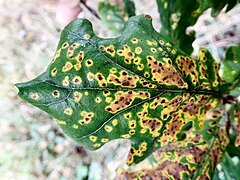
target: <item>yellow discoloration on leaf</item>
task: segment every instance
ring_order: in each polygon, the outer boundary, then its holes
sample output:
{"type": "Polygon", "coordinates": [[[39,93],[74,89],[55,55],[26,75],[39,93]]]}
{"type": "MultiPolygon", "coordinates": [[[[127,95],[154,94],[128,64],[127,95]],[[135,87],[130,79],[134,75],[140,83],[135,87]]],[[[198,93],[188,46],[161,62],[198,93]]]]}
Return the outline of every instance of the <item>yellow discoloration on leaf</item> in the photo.
{"type": "Polygon", "coordinates": [[[112,126],[106,125],[105,124],[104,128],[107,132],[111,132],[113,130],[112,126]]]}
{"type": "Polygon", "coordinates": [[[70,58],[72,58],[74,54],[75,49],[76,49],[81,45],[78,43],[74,43],[70,46],[69,47],[67,53],[67,57],[70,58]]]}
{"type": "Polygon", "coordinates": [[[106,97],[105,102],[110,103],[112,101],[112,97],[106,97]]]}
{"type": "Polygon", "coordinates": [[[157,46],[157,42],[155,40],[151,41],[147,40],[147,44],[150,46],[157,46]]]}
{"type": "Polygon", "coordinates": [[[140,47],[136,47],[135,49],[135,53],[138,54],[138,55],[142,53],[142,48],[140,47]]]}
{"type": "Polygon", "coordinates": [[[93,60],[89,59],[85,61],[85,65],[88,67],[91,67],[93,64],[93,60]]]}
{"type": "Polygon", "coordinates": [[[111,74],[113,74],[117,73],[117,69],[115,68],[111,68],[110,71],[111,74]]]}
{"type": "Polygon", "coordinates": [[[60,92],[58,90],[54,90],[52,93],[52,96],[56,97],[56,98],[60,97],[60,92]]]}
{"type": "Polygon", "coordinates": [[[120,136],[127,139],[131,137],[129,134],[124,134],[122,135],[120,136]]]}
{"type": "Polygon", "coordinates": [[[138,39],[136,38],[132,38],[131,40],[132,44],[137,44],[138,43],[138,39]]]}
{"type": "Polygon", "coordinates": [[[124,45],[122,51],[121,49],[117,51],[117,53],[119,56],[123,56],[124,57],[124,61],[126,64],[130,64],[133,62],[131,62],[134,57],[135,57],[135,53],[131,51],[130,47],[128,45],[124,45]]]}
{"type": "Polygon", "coordinates": [[[107,85],[107,81],[103,75],[102,73],[98,73],[95,75],[95,79],[97,80],[100,87],[106,87],[107,85]]]}
{"type": "Polygon", "coordinates": [[[237,131],[236,135],[237,134],[235,141],[235,143],[234,143],[236,147],[239,147],[240,145],[240,113],[238,109],[235,109],[233,113],[234,117],[234,121],[237,131]]]}
{"type": "Polygon", "coordinates": [[[103,90],[103,95],[106,97],[111,95],[110,91],[106,90],[104,92],[103,90]]]}
{"type": "Polygon", "coordinates": [[[77,84],[78,85],[82,83],[82,80],[80,76],[75,76],[72,80],[73,84],[77,84]]]}
{"type": "Polygon", "coordinates": [[[134,160],[135,155],[136,156],[140,157],[143,156],[143,151],[144,153],[147,149],[147,144],[146,142],[142,142],[139,146],[138,149],[136,149],[133,147],[131,147],[130,151],[127,158],[127,164],[132,164],[134,160]]]}
{"type": "Polygon", "coordinates": [[[72,108],[69,107],[65,109],[64,112],[65,114],[71,116],[73,112],[72,108]]]}
{"type": "Polygon", "coordinates": [[[84,58],[84,51],[80,51],[75,58],[76,61],[81,65],[82,62],[84,58]]]}
{"type": "Polygon", "coordinates": [[[129,112],[123,115],[126,119],[128,119],[132,118],[132,114],[133,113],[129,112]]]}
{"type": "Polygon", "coordinates": [[[112,122],[113,127],[114,126],[117,126],[118,124],[118,120],[116,119],[115,118],[112,122]]]}
{"type": "Polygon", "coordinates": [[[88,40],[92,37],[88,34],[86,34],[82,37],[84,37],[84,39],[88,40]]]}
{"type": "Polygon", "coordinates": [[[138,98],[142,99],[146,99],[150,97],[150,96],[149,92],[137,92],[129,91],[127,92],[119,91],[115,93],[115,99],[110,105],[105,108],[105,110],[111,113],[115,113],[130,106],[134,100],[134,99],[138,98]]]}
{"type": "Polygon", "coordinates": [[[136,123],[137,125],[136,120],[130,120],[129,123],[129,128],[132,129],[136,128],[136,123]]]}
{"type": "Polygon", "coordinates": [[[84,118],[82,120],[81,118],[78,122],[82,125],[85,124],[89,124],[94,116],[94,113],[93,112],[89,112],[83,111],[79,114],[84,118]]]}
{"type": "Polygon", "coordinates": [[[144,68],[144,64],[139,64],[137,67],[138,70],[142,71],[144,68]]]}
{"type": "Polygon", "coordinates": [[[30,98],[31,96],[31,99],[38,101],[40,97],[39,97],[38,93],[31,93],[30,98]]]}
{"type": "Polygon", "coordinates": [[[62,125],[66,125],[66,122],[65,121],[54,119],[56,120],[58,124],[62,125]]]}
{"type": "Polygon", "coordinates": [[[73,67],[72,63],[68,61],[69,62],[65,62],[67,63],[62,67],[62,72],[66,72],[72,69],[73,67]]]}
{"type": "Polygon", "coordinates": [[[143,107],[142,111],[138,112],[137,115],[138,116],[140,120],[140,124],[143,129],[149,129],[149,133],[152,134],[152,137],[156,137],[160,135],[160,133],[158,132],[161,128],[162,127],[162,123],[159,119],[155,118],[152,118],[148,116],[148,111],[149,103],[145,103],[143,107]]]}
{"type": "Polygon", "coordinates": [[[53,58],[51,63],[53,63],[57,60],[56,59],[60,57],[61,51],[62,49],[61,48],[57,50],[53,58]]]}
{"type": "Polygon", "coordinates": [[[167,58],[163,58],[163,61],[165,62],[160,62],[156,60],[153,56],[147,56],[148,63],[148,67],[151,68],[152,75],[152,79],[153,81],[157,81],[160,85],[161,84],[175,85],[181,88],[187,88],[187,84],[184,82],[183,81],[180,74],[179,73],[172,65],[171,59],[167,58]]]}
{"type": "Polygon", "coordinates": [[[96,97],[95,100],[98,104],[99,103],[103,101],[102,100],[100,97],[96,97]]]}
{"type": "Polygon", "coordinates": [[[80,102],[80,101],[82,97],[82,93],[77,91],[75,91],[74,94],[74,100],[76,103],[80,102]]]}
{"type": "Polygon", "coordinates": [[[133,61],[134,64],[139,65],[141,62],[141,58],[139,57],[135,57],[133,61]]]}
{"type": "Polygon", "coordinates": [[[102,137],[101,142],[105,143],[109,141],[109,139],[107,138],[103,138],[102,137]]]}
{"type": "Polygon", "coordinates": [[[198,70],[197,72],[196,67],[195,60],[189,57],[179,56],[178,55],[177,60],[178,66],[181,71],[182,71],[183,75],[184,79],[185,78],[189,75],[191,78],[192,82],[195,86],[199,86],[198,74],[198,70]]]}
{"type": "Polygon", "coordinates": [[[91,136],[93,135],[89,136],[89,138],[92,142],[96,142],[97,140],[97,136],[91,136]]]}
{"type": "Polygon", "coordinates": [[[101,146],[101,144],[99,143],[95,143],[97,144],[92,145],[97,148],[101,146]]]}
{"type": "Polygon", "coordinates": [[[78,129],[78,125],[74,124],[72,127],[75,129],[78,129]]]}
{"type": "Polygon", "coordinates": [[[152,53],[156,53],[157,52],[156,48],[150,48],[150,49],[152,53]]]}
{"type": "Polygon", "coordinates": [[[93,81],[94,79],[94,74],[90,72],[87,73],[87,78],[89,81],[93,81]]]}
{"type": "Polygon", "coordinates": [[[113,74],[110,74],[107,79],[107,82],[110,84],[118,85],[122,87],[135,88],[136,86],[137,81],[138,83],[139,77],[137,76],[129,76],[125,71],[121,71],[120,74],[120,76],[117,76],[113,74]]]}
{"type": "Polygon", "coordinates": [[[57,74],[57,69],[55,68],[51,71],[51,75],[54,76],[57,74]]]}
{"type": "Polygon", "coordinates": [[[115,49],[114,45],[109,45],[111,46],[106,46],[104,50],[106,50],[104,51],[113,57],[115,56],[115,49]]]}
{"type": "Polygon", "coordinates": [[[135,130],[131,129],[133,130],[130,130],[129,133],[130,135],[134,135],[135,134],[135,130]]]}
{"type": "Polygon", "coordinates": [[[70,82],[69,81],[69,76],[67,76],[63,79],[62,84],[64,86],[69,86],[70,82]]]}
{"type": "Polygon", "coordinates": [[[64,49],[68,48],[69,47],[69,43],[67,42],[65,42],[63,43],[61,48],[64,49]]]}

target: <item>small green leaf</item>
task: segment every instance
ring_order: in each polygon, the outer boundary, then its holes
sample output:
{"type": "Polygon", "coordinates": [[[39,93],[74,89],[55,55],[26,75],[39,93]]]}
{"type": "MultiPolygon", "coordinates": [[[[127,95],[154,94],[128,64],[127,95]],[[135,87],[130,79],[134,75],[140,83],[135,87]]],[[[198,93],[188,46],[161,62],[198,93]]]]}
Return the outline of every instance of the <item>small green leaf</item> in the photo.
{"type": "Polygon", "coordinates": [[[134,3],[130,0],[125,0],[119,1],[117,2],[121,4],[111,3],[107,0],[106,0],[102,2],[99,2],[98,7],[99,14],[101,18],[101,22],[109,29],[111,30],[114,35],[118,35],[122,31],[125,21],[130,17],[135,15],[135,7],[134,3]]]}
{"type": "Polygon", "coordinates": [[[110,140],[121,138],[130,139],[132,144],[128,157],[127,164],[133,165],[143,160],[157,149],[167,157],[157,156],[159,164],[164,163],[169,155],[170,162],[165,165],[170,168],[176,167],[180,167],[179,173],[186,177],[190,176],[197,177],[205,176],[212,177],[215,167],[228,142],[225,126],[226,122],[226,111],[224,106],[219,104],[227,88],[218,75],[218,65],[206,49],[200,49],[199,54],[199,59],[193,59],[178,49],[152,28],[151,16],[147,15],[131,17],[125,25],[121,36],[114,38],[103,39],[96,36],[89,21],[85,19],[76,19],[64,29],[55,55],[46,72],[35,79],[26,83],[17,84],[21,98],[50,114],[59,124],[64,132],[78,143],[85,145],[89,149],[98,149],[110,140]],[[194,159],[192,154],[196,151],[206,155],[200,159],[205,159],[205,161],[194,159]],[[199,168],[196,164],[200,162],[204,165],[199,168]],[[191,165],[194,170],[184,168],[191,165]],[[209,161],[209,156],[214,159],[209,161]]]}
{"type": "Polygon", "coordinates": [[[238,0],[225,0],[221,1],[211,0],[177,0],[179,1],[173,0],[157,0],[158,10],[159,10],[162,27],[160,31],[163,36],[168,38],[177,45],[176,46],[188,54],[191,54],[193,50],[192,43],[195,39],[195,33],[196,32],[192,31],[187,34],[186,33],[187,28],[194,25],[201,14],[209,8],[212,8],[212,16],[216,16],[222,9],[226,5],[228,5],[226,11],[231,10],[236,4],[238,0]]]}
{"type": "Polygon", "coordinates": [[[227,152],[226,152],[222,158],[214,175],[214,180],[219,179],[235,180],[239,179],[240,175],[239,168],[240,170],[240,163],[235,164],[232,159],[227,152]]]}
{"type": "Polygon", "coordinates": [[[221,78],[227,82],[228,83],[234,83],[235,80],[239,81],[240,77],[240,46],[236,47],[237,46],[233,46],[227,49],[226,56],[224,60],[221,64],[221,68],[223,72],[221,78]]]}

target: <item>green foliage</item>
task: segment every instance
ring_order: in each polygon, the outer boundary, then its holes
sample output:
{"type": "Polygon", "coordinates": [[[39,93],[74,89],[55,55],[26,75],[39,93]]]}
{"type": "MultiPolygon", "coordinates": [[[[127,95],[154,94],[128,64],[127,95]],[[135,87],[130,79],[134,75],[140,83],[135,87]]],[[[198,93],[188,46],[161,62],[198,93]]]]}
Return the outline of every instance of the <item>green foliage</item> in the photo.
{"type": "MultiPolygon", "coordinates": [[[[155,151],[155,157],[157,164],[155,170],[145,170],[133,173],[122,171],[119,176],[139,177],[143,178],[149,176],[195,178],[212,178],[217,164],[229,143],[227,124],[232,123],[232,131],[240,131],[239,106],[232,106],[229,123],[227,116],[229,109],[220,103],[229,86],[218,77],[218,65],[206,49],[200,49],[199,54],[199,59],[195,60],[185,54],[152,28],[151,16],[147,15],[131,17],[125,25],[121,36],[115,38],[103,39],[96,36],[89,21],[85,19],[75,20],[64,29],[55,55],[46,72],[30,82],[17,84],[21,98],[50,114],[59,124],[64,132],[78,143],[84,145],[90,149],[98,149],[110,140],[121,138],[130,139],[132,144],[128,157],[127,164],[133,165],[143,160],[155,151]]],[[[235,146],[239,145],[239,138],[236,134],[235,146]]]]}
{"type": "Polygon", "coordinates": [[[119,4],[113,3],[112,3],[108,0],[104,0],[103,2],[99,2],[98,7],[99,14],[101,18],[101,21],[105,27],[106,27],[111,30],[114,35],[118,35],[122,31],[125,21],[130,17],[135,15],[135,7],[134,3],[130,0],[125,0],[119,1],[119,4]]]}
{"type": "Polygon", "coordinates": [[[236,4],[238,0],[226,0],[222,1],[208,0],[177,0],[179,1],[173,0],[157,0],[158,8],[160,15],[162,27],[161,30],[161,34],[165,37],[169,38],[173,42],[175,43],[178,48],[189,54],[193,52],[192,43],[195,39],[195,33],[196,32],[192,31],[186,34],[186,30],[189,26],[193,26],[196,22],[199,17],[203,12],[209,8],[212,8],[212,13],[211,11],[212,16],[217,16],[220,11],[227,5],[226,11],[231,10],[236,4]]]}

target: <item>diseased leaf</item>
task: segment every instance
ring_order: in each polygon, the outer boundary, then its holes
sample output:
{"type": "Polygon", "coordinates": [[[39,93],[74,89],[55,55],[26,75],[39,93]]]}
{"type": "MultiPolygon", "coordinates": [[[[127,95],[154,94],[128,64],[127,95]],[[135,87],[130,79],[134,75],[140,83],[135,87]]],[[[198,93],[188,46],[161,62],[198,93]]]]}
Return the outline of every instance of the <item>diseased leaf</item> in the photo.
{"type": "Polygon", "coordinates": [[[198,179],[211,179],[214,173],[217,164],[224,152],[227,145],[229,141],[228,139],[226,126],[227,120],[225,117],[226,112],[223,106],[219,104],[211,113],[211,111],[206,114],[204,123],[203,124],[203,128],[200,129],[193,126],[184,131],[186,138],[181,141],[177,141],[161,146],[161,148],[153,153],[157,162],[158,162],[155,168],[151,169],[145,169],[135,172],[128,172],[123,170],[119,170],[116,179],[125,179],[123,178],[132,179],[198,179]]]}
{"type": "Polygon", "coordinates": [[[135,14],[135,7],[134,3],[130,0],[122,0],[117,2],[120,4],[114,3],[112,3],[108,0],[104,0],[106,1],[100,2],[98,4],[98,8],[99,14],[101,18],[102,23],[111,30],[114,35],[117,35],[121,33],[125,22],[129,17],[136,15],[135,14]]]}
{"type": "MultiPolygon", "coordinates": [[[[121,36],[115,38],[103,39],[96,36],[93,31],[91,23],[85,19],[77,19],[64,29],[55,55],[46,72],[30,82],[17,84],[20,97],[50,114],[59,124],[64,132],[78,143],[85,145],[88,149],[98,149],[110,140],[121,138],[130,139],[132,144],[128,157],[127,164],[132,165],[143,160],[154,151],[160,149],[156,153],[156,158],[164,172],[170,170],[178,168],[176,172],[185,177],[190,177],[212,176],[214,169],[228,142],[226,126],[226,111],[224,106],[219,104],[228,87],[220,79],[218,75],[218,65],[207,50],[201,49],[199,53],[199,59],[195,60],[180,51],[153,29],[150,15],[142,15],[130,18],[125,25],[121,36]],[[199,157],[192,156],[197,152],[199,153],[199,157]],[[199,161],[203,166],[198,167],[199,161]]],[[[171,173],[162,175],[172,177],[171,173]]]]}
{"type": "Polygon", "coordinates": [[[222,9],[226,5],[228,5],[226,11],[231,10],[236,4],[238,0],[225,0],[221,1],[211,0],[177,0],[179,1],[173,0],[157,0],[158,9],[160,14],[161,24],[162,24],[161,33],[163,36],[168,38],[175,43],[178,48],[189,54],[191,54],[193,50],[192,43],[195,39],[195,33],[196,32],[192,31],[187,34],[186,31],[189,26],[193,26],[196,22],[200,15],[208,8],[212,8],[212,16],[216,16],[222,9]]]}

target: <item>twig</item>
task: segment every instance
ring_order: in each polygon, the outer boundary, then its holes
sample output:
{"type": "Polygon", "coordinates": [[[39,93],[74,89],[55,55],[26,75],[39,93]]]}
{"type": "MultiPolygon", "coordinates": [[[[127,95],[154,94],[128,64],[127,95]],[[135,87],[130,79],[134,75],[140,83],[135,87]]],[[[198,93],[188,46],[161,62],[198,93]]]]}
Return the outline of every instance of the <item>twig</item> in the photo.
{"type": "Polygon", "coordinates": [[[86,4],[86,0],[80,0],[80,3],[84,5],[96,18],[100,20],[101,19],[96,11],[90,7],[86,4]]]}

